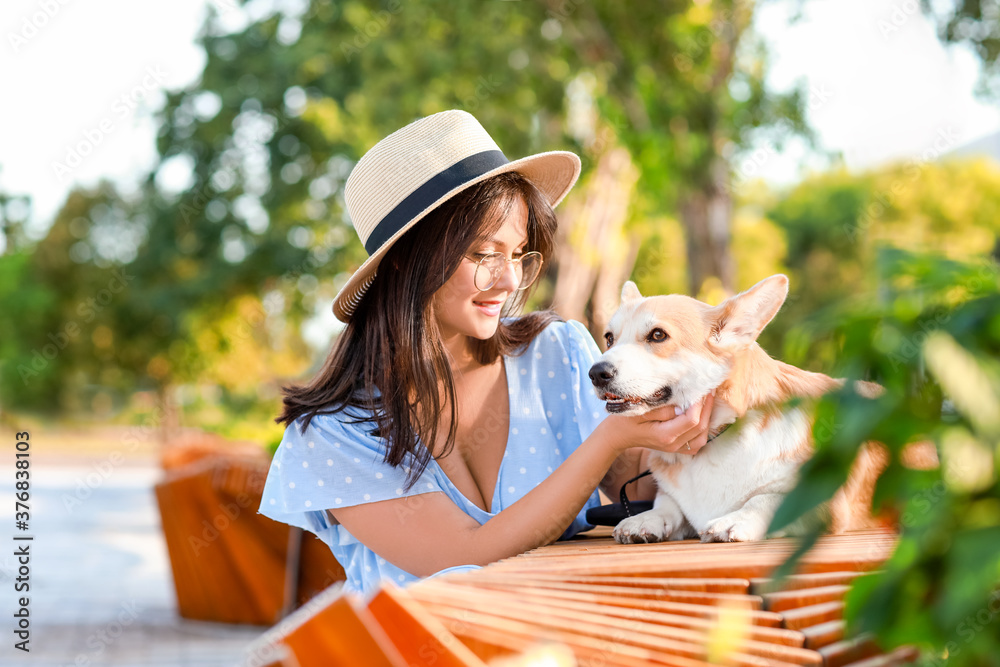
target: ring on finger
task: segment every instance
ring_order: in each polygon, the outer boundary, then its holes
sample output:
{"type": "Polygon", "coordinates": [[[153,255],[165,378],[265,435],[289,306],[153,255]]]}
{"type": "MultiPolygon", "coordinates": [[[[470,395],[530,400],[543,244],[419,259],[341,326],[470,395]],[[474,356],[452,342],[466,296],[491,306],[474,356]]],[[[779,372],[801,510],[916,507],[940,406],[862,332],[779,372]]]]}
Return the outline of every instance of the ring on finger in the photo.
{"type": "Polygon", "coordinates": [[[689,443],[685,443],[684,445],[684,449],[690,451],[690,447],[689,443]]]}

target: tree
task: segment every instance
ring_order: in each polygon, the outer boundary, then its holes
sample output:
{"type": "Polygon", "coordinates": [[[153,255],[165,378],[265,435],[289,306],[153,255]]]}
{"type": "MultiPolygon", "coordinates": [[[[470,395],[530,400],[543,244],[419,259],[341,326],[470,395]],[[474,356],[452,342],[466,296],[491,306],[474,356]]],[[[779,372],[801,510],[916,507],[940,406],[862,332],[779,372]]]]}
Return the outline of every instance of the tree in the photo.
{"type": "Polygon", "coordinates": [[[316,0],[299,15],[274,13],[229,34],[210,20],[201,39],[208,58],[199,84],[171,95],[161,115],[160,164],[146,187],[151,227],[137,267],[140,282],[155,288],[161,312],[175,313],[185,302],[220,303],[245,293],[285,290],[290,316],[300,319],[330,298],[343,277],[365,258],[347,223],[342,203],[343,183],[353,163],[378,139],[420,116],[451,107],[474,113],[512,157],[557,147],[573,148],[585,157],[585,178],[562,214],[566,231],[585,216],[584,233],[565,240],[577,251],[564,253],[554,274],[556,306],[571,316],[600,320],[600,309],[586,307],[595,292],[603,302],[629,273],[641,242],[657,231],[641,221],[680,211],[687,239],[691,291],[698,291],[711,275],[729,288],[733,274],[729,256],[729,177],[722,157],[749,145],[754,130],[778,122],[778,132],[804,131],[801,92],[775,97],[763,88],[767,59],[759,43],[748,39],[751,10],[741,3],[719,1],[693,6],[678,0],[627,6],[612,2],[578,4],[549,2],[459,4],[438,1],[329,3],[316,0]],[[603,238],[621,249],[619,265],[606,268],[592,249],[603,238]],[[178,192],[166,191],[164,173],[179,167],[191,170],[190,182],[178,192]],[[606,207],[583,215],[581,205],[607,188],[606,207]],[[565,298],[569,277],[583,275],[586,287],[571,299],[565,298]],[[295,285],[301,275],[315,275],[321,286],[304,294],[295,285]],[[603,176],[613,165],[635,177],[603,176]]]}
{"type": "Polygon", "coordinates": [[[0,330],[5,362],[0,373],[0,398],[6,406],[52,414],[65,410],[109,409],[112,396],[102,388],[123,389],[131,379],[121,372],[130,366],[121,355],[137,349],[131,344],[119,345],[125,331],[111,314],[128,294],[128,276],[119,271],[130,260],[128,234],[139,226],[112,186],[105,183],[91,191],[73,190],[43,240],[30,247],[26,244],[0,257],[0,301],[3,305],[7,330],[0,330]]]}
{"type": "Polygon", "coordinates": [[[855,175],[841,170],[810,177],[769,205],[764,204],[767,218],[783,232],[788,252],[781,262],[791,276],[791,293],[780,316],[766,329],[762,339],[768,349],[785,349],[787,361],[815,368],[829,368],[837,361],[834,349],[805,347],[793,332],[798,323],[814,321],[824,309],[884,291],[888,280],[877,261],[880,248],[891,247],[916,252],[936,252],[952,260],[971,261],[991,256],[1000,232],[1000,168],[987,159],[936,162],[910,161],[855,175]],[[821,349],[829,356],[816,356],[821,349]]]}
{"type": "Polygon", "coordinates": [[[804,120],[805,92],[799,87],[787,94],[774,94],[763,86],[767,68],[767,50],[752,30],[753,4],[718,1],[693,5],[674,3],[674,15],[665,19],[663,6],[647,2],[639,6],[597,3],[581,10],[582,18],[566,28],[577,52],[582,54],[581,65],[598,73],[600,95],[595,102],[606,122],[618,129],[621,141],[629,148],[641,171],[639,194],[642,200],[638,215],[677,214],[683,225],[687,250],[688,292],[698,294],[712,277],[726,290],[734,289],[734,268],[730,254],[732,172],[727,160],[737,157],[765,134],[772,134],[779,145],[793,133],[811,137],[804,120]]]}
{"type": "Polygon", "coordinates": [[[979,58],[983,66],[983,71],[979,82],[978,91],[982,97],[1000,102],[1000,2],[996,0],[960,0],[950,3],[935,3],[930,0],[919,0],[923,11],[928,14],[937,25],[939,38],[946,44],[961,44],[970,48],[979,58]]]}
{"type": "Polygon", "coordinates": [[[12,253],[25,244],[24,231],[24,225],[30,214],[31,202],[29,197],[22,195],[12,195],[0,191],[0,243],[0,253],[12,253]]]}

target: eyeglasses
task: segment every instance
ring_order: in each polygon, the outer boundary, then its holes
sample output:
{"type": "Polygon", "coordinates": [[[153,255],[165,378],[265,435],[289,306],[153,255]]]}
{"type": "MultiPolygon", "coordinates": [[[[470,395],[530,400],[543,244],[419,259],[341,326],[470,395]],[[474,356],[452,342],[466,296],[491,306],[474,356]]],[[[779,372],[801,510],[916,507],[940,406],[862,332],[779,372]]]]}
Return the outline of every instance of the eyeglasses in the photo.
{"type": "Polygon", "coordinates": [[[515,259],[508,260],[505,254],[498,251],[469,257],[470,261],[477,264],[474,277],[474,283],[478,290],[483,291],[489,290],[498,282],[505,272],[507,263],[511,263],[519,282],[518,290],[522,290],[530,286],[539,275],[543,259],[541,253],[536,251],[528,252],[515,259]],[[477,261],[476,257],[480,257],[477,261]]]}

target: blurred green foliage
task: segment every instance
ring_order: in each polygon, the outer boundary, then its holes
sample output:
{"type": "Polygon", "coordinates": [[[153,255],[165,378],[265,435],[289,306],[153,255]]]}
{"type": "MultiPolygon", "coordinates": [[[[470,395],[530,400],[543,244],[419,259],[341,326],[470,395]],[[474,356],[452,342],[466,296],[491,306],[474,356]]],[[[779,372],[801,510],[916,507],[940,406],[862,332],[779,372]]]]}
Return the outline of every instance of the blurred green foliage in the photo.
{"type": "MultiPolygon", "coordinates": [[[[932,664],[947,657],[950,665],[998,664],[1000,657],[1000,471],[1000,277],[995,262],[985,260],[962,262],[885,247],[878,249],[876,264],[883,283],[876,293],[821,310],[788,332],[803,349],[824,349],[836,358],[836,376],[878,381],[887,391],[875,401],[860,397],[849,388],[826,396],[818,405],[815,430],[816,454],[804,467],[797,487],[787,496],[771,526],[777,530],[828,500],[845,480],[860,443],[871,440],[885,444],[892,460],[876,486],[875,505],[896,518],[901,535],[898,548],[880,573],[859,579],[848,597],[848,620],[856,631],[874,631],[884,647],[915,643],[926,650],[925,660],[932,664]],[[900,463],[904,446],[916,442],[934,443],[941,465],[929,470],[907,468],[900,463]]],[[[817,538],[822,527],[818,525],[805,544],[817,538]]]]}
{"type": "MultiPolygon", "coordinates": [[[[752,5],[726,0],[706,4],[672,0],[630,6],[612,2],[451,3],[440,0],[313,2],[279,7],[227,28],[239,8],[209,18],[200,37],[207,59],[198,83],[170,93],[157,121],[159,161],[136,197],[123,197],[109,185],[74,192],[34,254],[46,257],[25,270],[59,302],[40,319],[24,318],[10,346],[0,398],[8,408],[55,412],[90,408],[103,417],[120,408],[132,389],[148,390],[167,400],[176,386],[198,381],[222,387],[221,401],[276,400],[278,382],[304,373],[317,356],[300,335],[303,323],[328,308],[334,294],[365,256],[344,211],[343,186],[354,162],[379,139],[420,116],[454,107],[472,112],[511,157],[564,147],[582,154],[586,171],[609,148],[624,144],[642,171],[642,184],[630,206],[631,224],[641,239],[656,237],[684,198],[709,187],[709,168],[722,152],[736,156],[761,130],[778,124],[779,137],[806,133],[801,90],[776,95],[764,89],[767,53],[751,29],[752,5]],[[15,369],[110,278],[106,274],[124,268],[130,281],[48,366],[53,381],[22,380],[15,369]]],[[[675,221],[660,247],[683,246],[686,236],[675,221]]]]}
{"type": "MultiPolygon", "coordinates": [[[[937,26],[939,38],[946,44],[961,44],[977,56],[983,67],[978,84],[978,93],[982,98],[1000,102],[1000,0],[964,0],[947,3],[937,2],[933,0],[920,0],[921,9],[931,17],[937,26]]],[[[880,32],[888,38],[899,26],[889,23],[879,26],[880,32]]]]}
{"type": "MultiPolygon", "coordinates": [[[[792,291],[782,313],[760,338],[764,347],[797,366],[881,382],[890,390],[875,402],[838,392],[819,404],[819,423],[836,426],[818,434],[818,452],[777,520],[782,523],[828,498],[844,479],[860,441],[883,441],[895,455],[878,488],[878,500],[897,513],[904,535],[883,575],[862,579],[851,596],[850,619],[890,643],[924,643],[959,664],[997,664],[996,622],[1000,512],[997,460],[998,347],[1000,330],[996,272],[989,260],[1000,252],[1000,167],[989,161],[942,162],[940,152],[859,175],[836,169],[807,179],[786,193],[745,181],[733,190],[733,166],[763,140],[779,149],[794,134],[810,139],[802,87],[778,95],[765,89],[769,52],[751,27],[755,4],[728,0],[633,3],[564,1],[456,3],[441,0],[312,2],[295,9],[278,9],[226,31],[224,17],[211,18],[200,37],[207,61],[197,84],[171,93],[159,115],[158,163],[137,196],[122,196],[111,183],[72,192],[42,241],[30,247],[23,234],[23,206],[0,192],[5,248],[0,260],[0,401],[5,409],[84,414],[159,424],[167,398],[176,402],[190,424],[275,447],[281,432],[273,423],[281,382],[303,376],[323,358],[305,343],[304,325],[328,307],[339,286],[366,257],[345,215],[342,186],[354,162],[381,137],[422,115],[457,107],[473,113],[511,157],[556,148],[572,149],[584,157],[583,186],[603,153],[624,146],[640,175],[625,227],[640,244],[632,276],[648,294],[702,290],[711,301],[724,297],[722,285],[690,279],[693,236],[685,202],[737,199],[724,249],[731,255],[737,289],[778,271],[790,274],[792,291]],[[913,471],[898,464],[901,446],[916,439],[934,442],[944,463],[939,470],[913,471]]],[[[921,0],[947,42],[968,43],[984,62],[983,90],[997,91],[997,0],[937,5],[921,0]]],[[[538,306],[553,292],[543,284],[538,306]]]]}
{"type": "Polygon", "coordinates": [[[129,330],[148,325],[126,314],[130,302],[138,296],[130,288],[133,277],[125,258],[134,257],[135,240],[143,222],[110,185],[102,184],[86,195],[76,192],[70,195],[42,242],[32,247],[25,246],[0,256],[0,299],[6,315],[0,327],[0,345],[4,352],[0,369],[0,397],[7,408],[34,408],[41,412],[78,411],[90,409],[90,398],[99,397],[97,402],[110,410],[112,397],[105,388],[134,390],[143,386],[146,352],[129,337],[129,330]]]}
{"type": "MultiPolygon", "coordinates": [[[[3,303],[5,316],[0,319],[0,359],[9,360],[22,359],[26,368],[19,371],[18,366],[10,362],[0,365],[0,394],[7,396],[22,395],[25,403],[39,404],[56,395],[60,378],[60,366],[47,360],[32,335],[44,330],[55,321],[52,315],[58,295],[52,286],[34,282],[30,278],[32,255],[22,250],[0,256],[0,303],[3,303]],[[33,380],[26,383],[22,378],[22,374],[33,380]]],[[[45,344],[53,344],[50,340],[45,340],[45,344]]]]}
{"type": "MultiPolygon", "coordinates": [[[[960,161],[948,160],[932,161],[934,155],[859,174],[837,170],[811,177],[781,196],[766,192],[750,193],[747,208],[763,210],[762,217],[777,226],[788,247],[779,266],[790,276],[790,295],[779,317],[769,325],[760,339],[765,348],[782,354],[784,360],[812,370],[829,370],[837,360],[837,350],[805,346],[790,329],[827,306],[879,293],[888,287],[898,266],[879,261],[879,249],[888,246],[918,252],[936,251],[944,257],[960,261],[995,256],[1000,228],[1000,167],[987,159],[960,161]]],[[[744,251],[736,228],[734,248],[738,258],[744,251]]],[[[749,284],[764,274],[760,272],[742,284],[749,284]]]]}

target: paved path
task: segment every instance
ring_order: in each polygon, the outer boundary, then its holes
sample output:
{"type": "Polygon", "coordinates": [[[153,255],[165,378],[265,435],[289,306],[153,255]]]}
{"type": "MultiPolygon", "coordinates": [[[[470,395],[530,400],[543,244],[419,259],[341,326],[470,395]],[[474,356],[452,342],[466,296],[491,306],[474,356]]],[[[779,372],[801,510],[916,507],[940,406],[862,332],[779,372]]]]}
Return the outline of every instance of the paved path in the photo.
{"type": "Polygon", "coordinates": [[[31,628],[30,655],[14,649],[13,616],[17,595],[14,590],[17,567],[13,553],[14,522],[13,469],[5,462],[0,468],[0,619],[0,665],[34,667],[104,665],[239,665],[245,648],[263,632],[262,628],[189,621],[177,617],[172,577],[152,487],[161,474],[158,468],[148,465],[122,464],[115,466],[95,460],[93,464],[64,466],[48,458],[33,463],[30,532],[35,538],[31,545],[31,628]]]}

